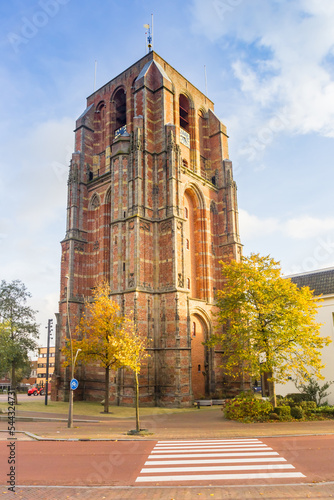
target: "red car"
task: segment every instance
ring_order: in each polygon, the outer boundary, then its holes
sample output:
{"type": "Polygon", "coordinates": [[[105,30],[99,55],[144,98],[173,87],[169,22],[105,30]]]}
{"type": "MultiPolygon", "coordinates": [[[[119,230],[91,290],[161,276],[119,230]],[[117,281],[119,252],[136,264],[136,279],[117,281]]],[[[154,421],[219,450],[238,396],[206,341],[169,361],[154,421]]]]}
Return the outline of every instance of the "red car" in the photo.
{"type": "Polygon", "coordinates": [[[44,389],[43,387],[39,388],[37,387],[33,387],[29,389],[28,390],[28,396],[34,395],[35,396],[40,395],[44,395],[45,393],[44,389]]]}

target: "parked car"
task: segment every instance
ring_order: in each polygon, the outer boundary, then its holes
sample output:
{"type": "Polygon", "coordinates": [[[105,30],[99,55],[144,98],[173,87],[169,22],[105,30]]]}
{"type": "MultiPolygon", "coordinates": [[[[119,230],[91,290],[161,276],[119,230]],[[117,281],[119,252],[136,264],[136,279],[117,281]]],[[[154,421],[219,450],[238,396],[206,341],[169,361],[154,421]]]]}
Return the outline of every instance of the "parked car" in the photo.
{"type": "Polygon", "coordinates": [[[45,394],[44,388],[42,387],[39,388],[35,386],[28,389],[28,396],[35,395],[33,396],[41,395],[41,396],[45,394]]]}

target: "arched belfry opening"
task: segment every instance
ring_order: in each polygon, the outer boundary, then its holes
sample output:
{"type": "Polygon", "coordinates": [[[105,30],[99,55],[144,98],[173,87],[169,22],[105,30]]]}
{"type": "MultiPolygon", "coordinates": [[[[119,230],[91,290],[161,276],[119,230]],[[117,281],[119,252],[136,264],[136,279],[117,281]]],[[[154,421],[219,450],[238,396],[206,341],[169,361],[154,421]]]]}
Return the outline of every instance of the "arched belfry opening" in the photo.
{"type": "Polygon", "coordinates": [[[205,253],[206,243],[205,222],[203,216],[204,210],[203,201],[200,192],[196,192],[191,186],[185,190],[183,204],[184,202],[185,225],[184,229],[185,247],[185,277],[190,280],[190,298],[202,299],[206,298],[206,276],[205,253]]]}
{"type": "Polygon", "coordinates": [[[123,88],[121,88],[115,93],[114,97],[115,113],[115,131],[122,127],[126,125],[126,96],[125,92],[123,88]]]}
{"type": "Polygon", "coordinates": [[[179,111],[180,123],[180,127],[187,131],[189,134],[189,111],[190,109],[189,100],[184,94],[180,94],[179,99],[179,111]]]}
{"type": "Polygon", "coordinates": [[[105,145],[105,102],[101,101],[96,108],[94,119],[94,123],[95,139],[94,143],[95,145],[94,150],[96,154],[100,153],[104,149],[105,145]]]}
{"type": "Polygon", "coordinates": [[[184,195],[184,203],[185,225],[184,238],[185,236],[185,274],[191,298],[198,298],[197,281],[197,272],[198,264],[196,258],[196,236],[195,232],[196,212],[196,200],[194,194],[189,190],[187,190],[184,195]]]}

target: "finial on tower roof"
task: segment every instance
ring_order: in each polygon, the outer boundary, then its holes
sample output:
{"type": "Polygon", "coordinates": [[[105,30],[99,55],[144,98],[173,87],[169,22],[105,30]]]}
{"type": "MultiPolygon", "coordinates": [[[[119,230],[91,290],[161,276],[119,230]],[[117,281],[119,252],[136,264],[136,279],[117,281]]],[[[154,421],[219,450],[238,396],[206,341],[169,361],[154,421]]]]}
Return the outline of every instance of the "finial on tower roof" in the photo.
{"type": "Polygon", "coordinates": [[[152,51],[153,45],[153,14],[151,14],[151,25],[147,24],[144,24],[144,28],[146,29],[145,35],[147,35],[147,44],[148,52],[152,51]]]}

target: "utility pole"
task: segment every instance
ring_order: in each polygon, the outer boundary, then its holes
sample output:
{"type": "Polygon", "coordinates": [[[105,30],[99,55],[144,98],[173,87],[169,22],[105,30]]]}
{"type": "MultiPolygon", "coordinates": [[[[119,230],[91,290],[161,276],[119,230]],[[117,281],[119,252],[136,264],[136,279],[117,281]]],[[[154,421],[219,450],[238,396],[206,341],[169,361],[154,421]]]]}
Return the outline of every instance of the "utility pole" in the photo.
{"type": "Polygon", "coordinates": [[[45,405],[49,404],[48,403],[48,389],[49,369],[49,356],[50,340],[51,334],[52,336],[53,320],[51,319],[48,320],[48,324],[47,345],[47,352],[46,371],[46,375],[45,394],[45,405]]]}

